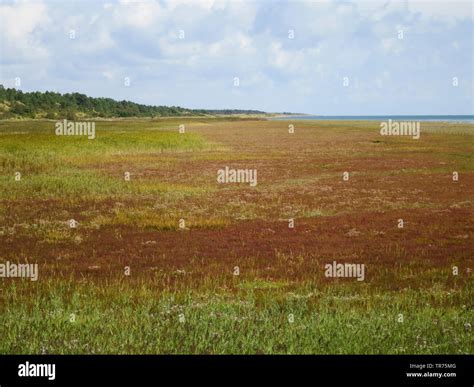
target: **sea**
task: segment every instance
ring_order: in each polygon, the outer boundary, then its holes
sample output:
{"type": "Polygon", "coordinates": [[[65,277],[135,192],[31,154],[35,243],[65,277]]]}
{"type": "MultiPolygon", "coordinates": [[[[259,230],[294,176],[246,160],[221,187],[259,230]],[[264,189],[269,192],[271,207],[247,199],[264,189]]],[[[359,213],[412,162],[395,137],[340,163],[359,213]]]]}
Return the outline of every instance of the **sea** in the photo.
{"type": "Polygon", "coordinates": [[[279,117],[269,118],[272,120],[345,120],[357,120],[364,121],[368,120],[375,121],[387,121],[390,119],[393,121],[433,121],[442,122],[465,123],[474,123],[474,115],[391,115],[393,116],[385,115],[380,115],[348,116],[333,116],[311,115],[290,115],[283,117],[279,117]]]}

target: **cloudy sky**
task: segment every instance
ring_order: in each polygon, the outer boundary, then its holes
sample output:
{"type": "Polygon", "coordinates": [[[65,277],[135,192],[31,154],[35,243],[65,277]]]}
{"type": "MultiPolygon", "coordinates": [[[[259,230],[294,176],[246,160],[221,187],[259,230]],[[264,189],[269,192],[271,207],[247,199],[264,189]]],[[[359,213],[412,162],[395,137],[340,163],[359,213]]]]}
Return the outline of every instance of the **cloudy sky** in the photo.
{"type": "Polygon", "coordinates": [[[473,52],[474,14],[472,1],[267,1],[159,0],[153,1],[0,1],[1,66],[0,81],[5,87],[15,87],[15,78],[20,78],[22,91],[40,91],[77,92],[156,105],[176,105],[192,108],[217,108],[256,109],[273,112],[284,111],[329,115],[401,114],[473,114],[473,52]]]}

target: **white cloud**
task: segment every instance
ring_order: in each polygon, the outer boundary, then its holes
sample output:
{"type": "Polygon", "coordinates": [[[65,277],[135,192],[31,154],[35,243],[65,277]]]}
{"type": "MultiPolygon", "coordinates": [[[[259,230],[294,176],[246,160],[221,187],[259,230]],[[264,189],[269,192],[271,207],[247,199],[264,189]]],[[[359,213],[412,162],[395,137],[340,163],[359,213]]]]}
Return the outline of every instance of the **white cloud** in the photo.
{"type": "Polygon", "coordinates": [[[6,4],[0,5],[0,30],[3,48],[10,58],[22,61],[41,60],[47,58],[48,54],[48,49],[42,45],[40,38],[40,30],[48,27],[51,22],[48,16],[46,5],[40,1],[32,3],[24,1],[18,1],[10,5],[6,4]]]}
{"type": "MultiPolygon", "coordinates": [[[[51,0],[38,0],[33,2],[17,1],[1,5],[2,72],[8,80],[19,74],[42,76],[41,88],[47,88],[55,82],[68,91],[84,86],[83,92],[164,104],[167,100],[145,100],[146,96],[169,99],[174,103],[183,98],[174,91],[186,89],[185,101],[195,106],[234,107],[240,104],[274,106],[272,110],[289,110],[282,98],[290,94],[295,96],[292,103],[307,104],[305,96],[321,97],[320,104],[337,99],[342,107],[347,99],[340,87],[342,75],[351,77],[352,94],[358,101],[366,98],[366,106],[380,104],[380,90],[418,82],[413,75],[423,65],[424,81],[433,85],[444,84],[438,78],[459,73],[468,83],[472,77],[472,39],[469,35],[470,2],[387,1],[325,2],[304,1],[288,2],[220,0],[152,0],[107,2],[99,5],[93,2],[59,2],[51,0]],[[236,74],[241,78],[242,86],[238,91],[228,85],[236,74]],[[132,88],[123,88],[123,76],[133,77],[132,88]],[[202,85],[212,85],[212,92],[203,97],[202,85]],[[71,28],[76,30],[76,40],[70,40],[68,35],[71,28]],[[289,28],[295,29],[295,38],[290,40],[287,33],[289,28]],[[404,30],[405,39],[399,40],[397,36],[399,28],[404,30]],[[178,34],[182,28],[186,37],[180,40],[178,34]],[[383,76],[385,70],[391,77],[383,76]]],[[[293,110],[311,111],[307,108],[294,105],[293,110]]],[[[395,90],[391,89],[394,100],[400,103],[395,90]]]]}
{"type": "Polygon", "coordinates": [[[114,19],[118,26],[129,26],[137,28],[146,28],[151,26],[164,16],[165,12],[158,1],[145,1],[120,0],[118,5],[113,8],[114,19]]]}
{"type": "Polygon", "coordinates": [[[440,20],[453,22],[453,19],[474,19],[473,8],[473,2],[470,0],[455,1],[457,0],[448,1],[417,0],[413,1],[408,1],[407,6],[409,12],[418,12],[425,17],[440,20]]]}

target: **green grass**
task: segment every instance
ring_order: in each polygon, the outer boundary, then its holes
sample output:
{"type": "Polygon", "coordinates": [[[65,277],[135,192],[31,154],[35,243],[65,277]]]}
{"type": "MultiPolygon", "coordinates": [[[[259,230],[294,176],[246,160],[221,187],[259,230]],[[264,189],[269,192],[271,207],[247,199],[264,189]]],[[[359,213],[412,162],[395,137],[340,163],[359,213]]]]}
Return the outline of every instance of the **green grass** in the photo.
{"type": "MultiPolygon", "coordinates": [[[[157,231],[166,230],[179,230],[179,220],[182,219],[178,214],[178,210],[174,213],[168,208],[166,212],[149,209],[143,209],[139,208],[133,209],[128,208],[126,209],[120,208],[115,210],[110,214],[101,214],[90,222],[98,227],[109,226],[131,226],[139,230],[153,230],[157,231]]],[[[185,228],[217,228],[225,226],[228,222],[221,218],[198,217],[194,216],[191,221],[185,222],[185,228]]]]}
{"type": "MultiPolygon", "coordinates": [[[[145,181],[138,184],[126,184],[124,174],[130,167],[113,164],[108,165],[104,160],[127,160],[147,155],[156,157],[163,153],[172,152],[196,152],[213,149],[215,145],[209,143],[201,136],[191,133],[180,134],[177,129],[179,124],[147,121],[146,123],[121,121],[115,122],[96,122],[96,138],[92,140],[76,136],[55,136],[54,131],[54,121],[28,121],[11,123],[0,121],[0,200],[64,198],[88,197],[97,199],[103,196],[153,194],[173,189],[179,192],[181,187],[168,187],[158,184],[151,184],[145,181]],[[101,168],[105,166],[116,176],[105,175],[101,168]],[[21,181],[15,181],[15,172],[21,172],[21,181]]],[[[188,187],[183,187],[185,191],[193,191],[188,187]]]]}
{"type": "Polygon", "coordinates": [[[24,284],[20,283],[6,295],[2,305],[0,353],[285,353],[471,353],[473,346],[472,332],[469,323],[473,319],[472,302],[474,295],[472,283],[462,292],[436,287],[425,291],[408,289],[403,292],[374,291],[365,286],[348,285],[318,289],[312,285],[302,285],[290,292],[279,284],[269,286],[265,281],[257,279],[239,286],[231,293],[222,291],[197,289],[180,292],[160,292],[150,283],[132,286],[122,281],[105,283],[100,286],[69,281],[40,281],[34,297],[27,297],[23,294],[24,284]]]}
{"type": "Polygon", "coordinates": [[[0,353],[455,353],[474,353],[472,334],[474,287],[465,271],[472,263],[471,231],[462,215],[472,207],[469,192],[473,166],[471,134],[438,134],[439,125],[416,141],[397,138],[380,138],[373,123],[355,122],[300,122],[295,136],[287,138],[285,123],[177,119],[96,121],[96,139],[54,136],[54,121],[0,122],[0,239],[5,259],[40,262],[40,281],[0,279],[0,353]],[[355,258],[371,264],[366,283],[339,280],[329,283],[322,277],[324,261],[355,258]],[[301,253],[298,240],[289,235],[272,254],[258,245],[271,235],[290,218],[296,219],[296,234],[304,223],[312,245],[301,253]],[[254,189],[244,185],[216,185],[215,170],[224,166],[240,165],[258,168],[259,184],[254,189]],[[195,238],[223,238],[237,250],[210,245],[206,255],[200,253],[201,244],[186,246],[183,236],[195,238]],[[413,240],[407,232],[402,239],[390,239],[399,211],[405,211],[408,228],[421,233],[413,240]],[[162,240],[177,244],[176,255],[157,253],[156,248],[162,240]],[[261,222],[264,229],[255,228],[256,242],[247,239],[244,222],[261,222]],[[332,238],[352,228],[362,229],[360,236],[343,238],[336,246],[332,238]],[[132,266],[133,277],[115,278],[125,264],[132,266]],[[440,219],[434,210],[448,211],[454,203],[460,210],[440,219]],[[354,224],[354,213],[369,225],[366,230],[354,224]],[[341,171],[351,170],[351,182],[342,184],[341,171]],[[185,218],[187,229],[200,232],[178,231],[178,221],[185,218]],[[460,182],[453,185],[450,177],[454,169],[460,172],[460,182]],[[459,265],[462,275],[451,276],[451,265],[459,265]],[[78,229],[69,229],[68,219],[80,220],[78,229]],[[432,254],[451,246],[442,259],[432,254]],[[231,275],[235,263],[240,266],[241,276],[231,275]],[[177,133],[180,123],[186,123],[186,135],[177,133]],[[378,216],[388,216],[388,225],[376,222],[378,216]],[[124,171],[132,172],[131,181],[124,180],[124,171]],[[16,171],[22,174],[21,182],[13,180],[16,171]],[[416,215],[427,223],[416,224],[416,215]],[[225,233],[235,227],[234,235],[225,233]]]}

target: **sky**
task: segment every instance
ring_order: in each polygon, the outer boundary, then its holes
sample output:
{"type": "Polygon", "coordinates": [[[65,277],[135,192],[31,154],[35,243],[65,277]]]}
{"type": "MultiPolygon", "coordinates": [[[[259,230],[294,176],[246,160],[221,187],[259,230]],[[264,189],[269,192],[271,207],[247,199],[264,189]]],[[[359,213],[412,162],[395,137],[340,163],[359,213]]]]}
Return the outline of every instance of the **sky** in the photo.
{"type": "Polygon", "coordinates": [[[0,0],[0,84],[26,91],[80,92],[90,96],[123,99],[146,104],[211,109],[255,109],[270,112],[293,112],[323,115],[468,114],[474,114],[474,65],[473,58],[474,13],[472,1],[268,1],[169,0],[153,1],[16,1],[0,0]]]}

